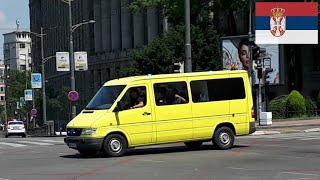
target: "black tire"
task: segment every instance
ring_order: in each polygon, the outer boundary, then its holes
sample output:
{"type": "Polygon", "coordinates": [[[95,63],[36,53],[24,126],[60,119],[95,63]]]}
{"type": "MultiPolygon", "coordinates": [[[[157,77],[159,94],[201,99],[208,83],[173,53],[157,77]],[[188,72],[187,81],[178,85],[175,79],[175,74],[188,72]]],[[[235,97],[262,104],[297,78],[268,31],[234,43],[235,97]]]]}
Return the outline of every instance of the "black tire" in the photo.
{"type": "Polygon", "coordinates": [[[193,141],[189,142],[184,142],[185,146],[191,149],[196,149],[200,148],[203,142],[201,141],[193,141]]]}
{"type": "Polygon", "coordinates": [[[111,134],[106,137],[103,144],[103,150],[105,154],[111,157],[119,157],[124,155],[126,151],[128,146],[127,143],[126,139],[121,135],[117,134],[111,134]]]}
{"type": "Polygon", "coordinates": [[[89,157],[95,156],[97,153],[97,151],[93,151],[83,150],[78,150],[78,151],[82,156],[89,157]]]}
{"type": "Polygon", "coordinates": [[[214,146],[218,148],[219,149],[224,150],[229,149],[233,147],[234,143],[235,136],[233,131],[228,127],[221,127],[215,131],[213,138],[213,142],[214,146]]]}
{"type": "Polygon", "coordinates": [[[22,138],[26,138],[26,134],[24,134],[23,133],[22,138]]]}
{"type": "Polygon", "coordinates": [[[8,138],[8,135],[5,135],[5,138],[8,138]]]}

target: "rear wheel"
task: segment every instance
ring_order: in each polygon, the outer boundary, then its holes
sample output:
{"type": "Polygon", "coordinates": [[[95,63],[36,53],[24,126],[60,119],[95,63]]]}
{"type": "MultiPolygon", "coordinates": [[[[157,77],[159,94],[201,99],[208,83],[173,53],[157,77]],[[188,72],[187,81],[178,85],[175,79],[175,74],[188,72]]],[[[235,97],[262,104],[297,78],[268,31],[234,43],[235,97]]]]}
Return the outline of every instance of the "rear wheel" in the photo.
{"type": "Polygon", "coordinates": [[[8,135],[5,135],[5,138],[8,138],[8,135]]]}
{"type": "Polygon", "coordinates": [[[116,157],[123,156],[127,149],[127,142],[125,138],[121,135],[117,134],[112,134],[108,136],[107,136],[104,141],[103,145],[103,149],[105,154],[111,157],[116,157]]]}
{"type": "Polygon", "coordinates": [[[197,149],[201,146],[203,142],[201,141],[192,141],[191,142],[187,142],[183,143],[189,148],[192,149],[197,149]]]}
{"type": "Polygon", "coordinates": [[[228,127],[221,127],[215,131],[213,138],[213,143],[218,149],[222,149],[223,150],[232,148],[232,147],[234,143],[235,136],[233,131],[228,127]]]}
{"type": "Polygon", "coordinates": [[[26,134],[24,134],[23,133],[22,138],[26,138],[26,134]]]}

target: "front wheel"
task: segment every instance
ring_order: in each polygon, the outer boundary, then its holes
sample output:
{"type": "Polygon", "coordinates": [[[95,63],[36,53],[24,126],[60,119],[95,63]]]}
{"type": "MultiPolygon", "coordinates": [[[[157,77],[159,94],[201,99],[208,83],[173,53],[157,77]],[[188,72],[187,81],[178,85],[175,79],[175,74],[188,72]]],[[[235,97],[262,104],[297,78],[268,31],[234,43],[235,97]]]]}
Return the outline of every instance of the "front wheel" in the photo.
{"type": "Polygon", "coordinates": [[[112,134],[108,136],[107,136],[104,141],[103,145],[103,149],[105,154],[111,157],[116,157],[123,156],[127,149],[127,142],[125,138],[121,135],[117,134],[112,134]]]}
{"type": "Polygon", "coordinates": [[[223,150],[232,148],[232,147],[234,143],[235,136],[233,131],[228,127],[220,127],[219,130],[218,128],[214,134],[213,140],[213,144],[218,148],[223,150]]]}
{"type": "Polygon", "coordinates": [[[186,142],[183,144],[187,145],[185,146],[191,149],[197,149],[201,146],[203,142],[201,141],[193,141],[189,142],[186,142]]]}

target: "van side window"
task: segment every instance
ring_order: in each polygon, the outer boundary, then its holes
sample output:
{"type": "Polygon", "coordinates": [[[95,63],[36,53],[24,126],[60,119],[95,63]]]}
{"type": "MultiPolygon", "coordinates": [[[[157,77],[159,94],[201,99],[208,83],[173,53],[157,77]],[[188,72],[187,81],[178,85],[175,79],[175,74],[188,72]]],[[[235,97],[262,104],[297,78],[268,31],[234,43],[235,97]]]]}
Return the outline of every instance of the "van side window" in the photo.
{"type": "Polygon", "coordinates": [[[226,78],[224,79],[215,79],[207,80],[191,81],[190,86],[191,84],[191,90],[193,102],[197,103],[198,102],[220,101],[226,100],[243,99],[246,97],[245,92],[244,83],[242,78],[226,78]]]}
{"type": "Polygon", "coordinates": [[[129,88],[125,94],[122,98],[121,101],[122,101],[124,110],[139,108],[144,107],[146,104],[147,103],[146,88],[145,86],[141,86],[137,87],[133,87],[129,88]]]}
{"type": "Polygon", "coordinates": [[[156,105],[158,106],[169,105],[180,104],[184,104],[189,102],[187,86],[186,82],[172,82],[168,83],[158,83],[154,84],[154,89],[156,105]]]}

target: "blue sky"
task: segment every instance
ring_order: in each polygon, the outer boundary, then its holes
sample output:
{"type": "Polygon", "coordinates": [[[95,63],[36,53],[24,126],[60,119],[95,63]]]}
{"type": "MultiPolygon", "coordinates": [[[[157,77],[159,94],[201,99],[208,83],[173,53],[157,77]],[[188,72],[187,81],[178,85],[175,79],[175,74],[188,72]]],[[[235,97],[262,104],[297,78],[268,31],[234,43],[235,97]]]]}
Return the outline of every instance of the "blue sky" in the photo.
{"type": "Polygon", "coordinates": [[[19,19],[20,23],[20,30],[28,30],[30,29],[29,12],[29,0],[0,0],[0,52],[0,59],[3,59],[3,36],[2,34],[14,31],[16,30],[16,20],[19,19]]]}

